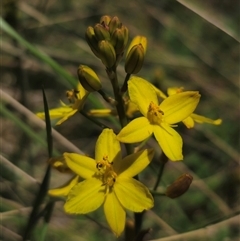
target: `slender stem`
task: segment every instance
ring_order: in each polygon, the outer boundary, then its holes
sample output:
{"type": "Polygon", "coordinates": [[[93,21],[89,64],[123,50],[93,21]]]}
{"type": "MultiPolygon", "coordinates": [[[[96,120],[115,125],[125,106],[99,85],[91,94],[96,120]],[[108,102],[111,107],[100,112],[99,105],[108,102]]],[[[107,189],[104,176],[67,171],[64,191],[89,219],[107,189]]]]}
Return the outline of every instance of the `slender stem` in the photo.
{"type": "Polygon", "coordinates": [[[127,118],[125,114],[124,103],[121,95],[120,92],[117,75],[116,70],[116,69],[112,70],[107,70],[107,73],[112,84],[115,100],[117,101],[117,105],[116,106],[119,117],[120,123],[122,127],[126,126],[128,122],[127,118]]]}
{"type": "Polygon", "coordinates": [[[158,176],[156,182],[154,186],[153,191],[156,191],[159,184],[161,180],[165,165],[167,163],[168,159],[164,153],[162,153],[162,155],[160,157],[160,163],[158,176]]]}
{"type": "MultiPolygon", "coordinates": [[[[117,102],[116,108],[118,113],[119,118],[122,128],[128,124],[128,120],[126,116],[122,95],[125,91],[123,92],[120,90],[118,80],[116,71],[116,67],[114,67],[110,70],[107,69],[107,73],[111,81],[115,98],[115,99],[117,102]]],[[[135,234],[137,234],[140,232],[142,224],[143,216],[144,212],[140,213],[134,213],[135,221],[135,234]]],[[[133,146],[130,144],[125,144],[126,150],[128,154],[132,154],[133,152],[133,146]]],[[[124,84],[127,91],[127,82],[130,76],[130,75],[127,74],[124,84]]],[[[134,178],[138,180],[138,176],[136,175],[134,178]]]]}
{"type": "Polygon", "coordinates": [[[134,213],[135,225],[135,234],[136,236],[140,233],[142,225],[143,219],[143,218],[145,211],[144,211],[140,213],[134,213]]]}
{"type": "MultiPolygon", "coordinates": [[[[116,70],[116,68],[112,68],[111,70],[108,69],[106,70],[110,80],[111,80],[112,85],[115,99],[117,102],[116,107],[118,114],[121,126],[123,127],[127,125],[128,123],[128,121],[125,113],[124,102],[122,98],[122,97],[119,86],[118,81],[116,70]]],[[[132,154],[133,152],[133,146],[130,144],[125,144],[126,149],[128,154],[132,154]]]]}
{"type": "Polygon", "coordinates": [[[80,113],[89,120],[90,120],[101,128],[104,129],[105,128],[109,128],[109,127],[100,122],[93,118],[92,118],[85,113],[85,112],[81,110],[81,111],[78,112],[80,113]]]}
{"type": "Polygon", "coordinates": [[[121,89],[121,95],[123,95],[127,90],[127,84],[129,79],[131,75],[132,74],[127,74],[125,78],[124,83],[121,89]]]}
{"type": "MultiPolygon", "coordinates": [[[[164,169],[166,162],[167,164],[168,159],[164,153],[163,152],[160,158],[160,164],[158,176],[157,180],[153,189],[153,195],[157,188],[162,177],[162,176],[164,169]]],[[[142,224],[143,217],[145,212],[144,211],[140,213],[136,213],[134,214],[135,220],[135,234],[138,235],[140,233],[142,224]]]]}
{"type": "Polygon", "coordinates": [[[102,89],[97,92],[102,96],[105,101],[114,106],[118,105],[117,104],[116,100],[109,96],[102,90],[102,89]]]}

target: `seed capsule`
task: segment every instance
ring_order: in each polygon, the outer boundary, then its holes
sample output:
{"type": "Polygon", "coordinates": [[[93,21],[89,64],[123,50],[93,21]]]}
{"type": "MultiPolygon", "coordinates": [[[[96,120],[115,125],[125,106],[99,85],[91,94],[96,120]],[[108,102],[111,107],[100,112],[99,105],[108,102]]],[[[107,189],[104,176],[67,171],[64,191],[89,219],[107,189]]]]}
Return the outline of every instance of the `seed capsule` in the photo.
{"type": "Polygon", "coordinates": [[[172,198],[176,198],[182,195],[187,191],[190,186],[191,182],[192,184],[193,177],[189,174],[183,174],[168,187],[165,194],[169,197],[172,198]]]}
{"type": "Polygon", "coordinates": [[[173,182],[167,189],[166,193],[165,193],[167,197],[174,198],[179,197],[185,193],[188,189],[190,186],[192,182],[193,178],[190,174],[186,173],[186,174],[181,175],[178,179],[173,182]]]}

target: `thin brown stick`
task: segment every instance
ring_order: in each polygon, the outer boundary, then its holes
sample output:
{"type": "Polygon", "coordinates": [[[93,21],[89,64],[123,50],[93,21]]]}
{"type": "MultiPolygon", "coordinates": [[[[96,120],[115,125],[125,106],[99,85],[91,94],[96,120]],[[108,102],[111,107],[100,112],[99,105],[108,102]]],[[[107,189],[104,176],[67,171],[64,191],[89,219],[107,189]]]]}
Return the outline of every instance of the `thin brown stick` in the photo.
{"type": "Polygon", "coordinates": [[[171,236],[169,237],[162,238],[151,240],[148,241],[170,241],[189,240],[199,240],[209,240],[213,237],[217,237],[214,235],[216,234],[223,228],[229,227],[232,226],[239,226],[240,215],[237,215],[221,222],[203,228],[188,232],[171,236]]]}

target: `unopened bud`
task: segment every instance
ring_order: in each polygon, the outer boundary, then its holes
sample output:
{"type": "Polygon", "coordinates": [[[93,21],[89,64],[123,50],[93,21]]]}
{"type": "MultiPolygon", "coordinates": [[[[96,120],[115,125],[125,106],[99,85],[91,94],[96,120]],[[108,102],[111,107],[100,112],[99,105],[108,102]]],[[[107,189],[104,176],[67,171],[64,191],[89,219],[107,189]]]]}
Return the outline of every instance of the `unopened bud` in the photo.
{"type": "Polygon", "coordinates": [[[100,55],[98,49],[98,41],[95,35],[95,33],[93,27],[89,26],[86,31],[85,36],[87,42],[93,53],[99,58],[100,58],[100,55]]]}
{"type": "Polygon", "coordinates": [[[147,38],[145,36],[141,36],[139,35],[135,37],[134,38],[131,42],[126,53],[127,56],[128,54],[132,48],[134,46],[138,44],[141,44],[144,50],[144,54],[146,53],[147,45],[147,38]]]}
{"type": "Polygon", "coordinates": [[[107,26],[109,23],[111,19],[112,18],[108,15],[105,15],[101,17],[100,20],[100,24],[105,25],[103,26],[107,26]]]}
{"type": "Polygon", "coordinates": [[[115,28],[119,28],[123,25],[122,24],[117,16],[115,16],[110,20],[109,25],[109,30],[110,34],[114,34],[112,33],[117,29],[115,28]]]}
{"type": "Polygon", "coordinates": [[[134,74],[138,73],[141,69],[143,65],[144,59],[144,50],[141,44],[140,44],[133,46],[129,53],[127,55],[125,65],[125,72],[129,74],[134,74]]]}
{"type": "Polygon", "coordinates": [[[165,194],[169,197],[172,198],[176,198],[182,195],[187,191],[190,186],[191,182],[192,184],[193,177],[189,174],[183,174],[168,187],[165,194]]]}
{"type": "Polygon", "coordinates": [[[98,48],[99,46],[100,57],[104,65],[108,68],[110,68],[115,64],[116,60],[116,53],[114,49],[114,48],[110,42],[103,40],[99,43],[98,48]]]}
{"type": "Polygon", "coordinates": [[[105,40],[110,40],[110,34],[108,30],[107,31],[106,27],[101,24],[96,24],[94,27],[94,32],[96,37],[98,41],[105,40]]]}
{"type": "Polygon", "coordinates": [[[92,92],[100,90],[102,87],[100,80],[95,72],[89,67],[85,65],[80,65],[77,72],[79,80],[81,84],[84,88],[86,90],[89,92],[92,92]]]}
{"type": "Polygon", "coordinates": [[[128,40],[128,29],[124,26],[120,27],[122,28],[117,28],[113,33],[111,37],[111,42],[114,47],[116,54],[121,54],[124,50],[127,44],[128,40]]]}

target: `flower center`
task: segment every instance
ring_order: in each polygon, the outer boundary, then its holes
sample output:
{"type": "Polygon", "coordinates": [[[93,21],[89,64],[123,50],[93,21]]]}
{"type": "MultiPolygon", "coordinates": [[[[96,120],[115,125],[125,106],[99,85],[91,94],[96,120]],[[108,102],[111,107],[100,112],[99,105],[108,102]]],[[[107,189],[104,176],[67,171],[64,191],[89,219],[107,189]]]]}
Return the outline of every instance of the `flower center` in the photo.
{"type": "Polygon", "coordinates": [[[147,116],[147,117],[151,124],[160,124],[162,120],[162,115],[163,117],[164,113],[162,110],[160,110],[159,106],[154,103],[151,101],[149,105],[147,116]]]}
{"type": "Polygon", "coordinates": [[[79,99],[77,93],[78,95],[79,91],[74,89],[66,91],[66,95],[70,103],[74,104],[74,103],[79,99]]]}
{"type": "Polygon", "coordinates": [[[79,93],[81,92],[75,89],[71,89],[73,90],[66,91],[66,95],[69,101],[72,105],[71,104],[72,109],[79,109],[82,103],[79,93]]]}
{"type": "Polygon", "coordinates": [[[101,179],[103,183],[102,186],[104,186],[105,185],[107,189],[107,193],[111,188],[113,188],[115,182],[117,177],[117,175],[114,171],[112,165],[113,164],[108,161],[108,157],[106,156],[105,155],[101,161],[97,161],[96,167],[98,171],[97,172],[97,176],[101,179]]]}

